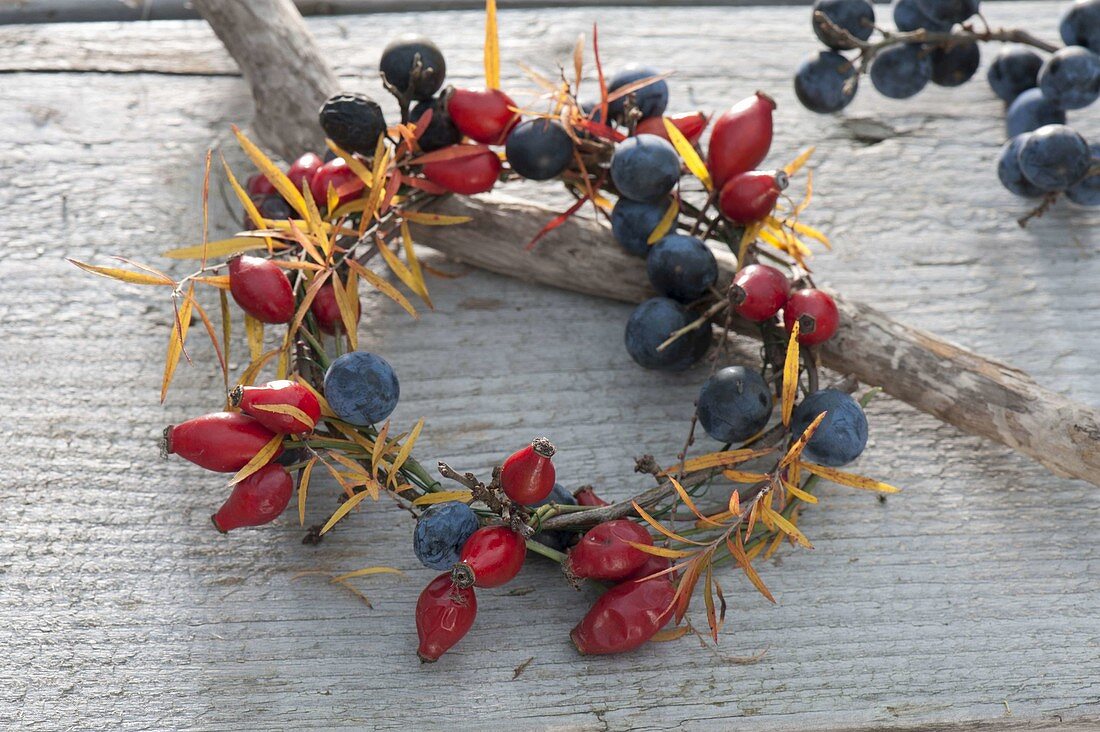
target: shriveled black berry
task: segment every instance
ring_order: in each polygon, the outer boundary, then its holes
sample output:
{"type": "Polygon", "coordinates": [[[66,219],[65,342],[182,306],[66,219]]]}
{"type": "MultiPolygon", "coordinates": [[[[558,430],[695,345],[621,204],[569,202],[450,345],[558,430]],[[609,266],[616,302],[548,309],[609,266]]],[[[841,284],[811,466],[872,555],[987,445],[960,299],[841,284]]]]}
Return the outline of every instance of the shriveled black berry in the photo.
{"type": "Polygon", "coordinates": [[[380,63],[380,70],[384,80],[398,92],[416,100],[427,100],[442,87],[446,72],[446,65],[442,52],[430,39],[413,34],[404,34],[393,41],[384,49],[380,63]]]}
{"type": "Polygon", "coordinates": [[[419,139],[419,145],[423,151],[428,152],[456,144],[462,140],[462,134],[452,122],[441,97],[419,102],[413,107],[410,113],[411,122],[418,122],[428,109],[432,109],[432,117],[425,132],[419,139]]]}
{"type": "Polygon", "coordinates": [[[379,137],[386,132],[386,124],[380,106],[366,95],[358,93],[341,93],[331,97],[325,102],[320,111],[320,124],[327,137],[345,150],[367,156],[373,156],[379,137]]]}

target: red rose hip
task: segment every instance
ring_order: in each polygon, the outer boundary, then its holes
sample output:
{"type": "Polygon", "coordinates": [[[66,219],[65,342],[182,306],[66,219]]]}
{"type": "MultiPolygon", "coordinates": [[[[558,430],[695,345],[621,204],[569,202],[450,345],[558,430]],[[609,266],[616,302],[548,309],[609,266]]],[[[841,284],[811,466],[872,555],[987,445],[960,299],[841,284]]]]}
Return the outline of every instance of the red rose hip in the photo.
{"type": "Polygon", "coordinates": [[[498,179],[502,166],[500,159],[494,152],[484,145],[478,145],[479,151],[450,159],[425,164],[422,171],[425,177],[430,181],[452,192],[467,195],[486,192],[492,189],[498,179]]]}
{"type": "Polygon", "coordinates": [[[276,265],[269,260],[258,257],[239,255],[230,260],[228,264],[231,294],[239,306],[247,313],[259,321],[266,323],[287,323],[293,318],[295,310],[295,302],[291,284],[285,273],[276,265]]]}
{"type": "Polygon", "coordinates": [[[707,165],[716,185],[720,188],[735,175],[752,170],[764,160],[770,148],[773,131],[772,113],[776,106],[774,100],[758,91],[754,96],[744,99],[717,117],[712,128],[707,155],[707,165]]]}
{"type": "Polygon", "coordinates": [[[585,534],[577,545],[572,548],[562,567],[566,574],[574,578],[586,578],[604,581],[619,581],[628,577],[645,564],[650,555],[630,545],[629,542],[653,546],[652,537],[644,527],[627,519],[617,519],[596,525],[585,534]]]}
{"type": "Polygon", "coordinates": [[[262,525],[269,523],[278,517],[286,508],[293,492],[293,481],[289,473],[282,465],[268,464],[235,485],[229,497],[221,507],[211,518],[215,527],[222,533],[241,527],[262,525]]]}
{"type": "Polygon", "coordinates": [[[300,383],[287,380],[277,380],[258,386],[239,386],[230,393],[230,401],[233,406],[240,407],[242,412],[254,418],[268,429],[276,433],[295,434],[312,432],[321,415],[319,402],[314,393],[300,383]],[[283,407],[289,407],[303,413],[299,415],[279,411],[283,407]],[[308,418],[308,422],[302,420],[308,418]]]}
{"type": "Polygon", "coordinates": [[[312,176],[310,183],[310,190],[316,204],[322,210],[327,209],[328,192],[330,185],[338,194],[343,191],[339,196],[337,205],[342,205],[355,199],[364,188],[363,182],[353,170],[349,167],[344,159],[338,157],[325,163],[316,170],[312,176]]]}
{"type": "Polygon", "coordinates": [[[248,178],[246,185],[246,189],[249,194],[253,196],[275,195],[278,194],[273,184],[262,174],[257,173],[248,178]]]}
{"type": "Polygon", "coordinates": [[[556,477],[556,470],[551,460],[556,450],[550,441],[541,437],[533,440],[531,444],[514,453],[505,460],[501,468],[500,479],[501,487],[510,499],[524,505],[534,504],[546,498],[552,490],[556,477]]]}
{"type": "Polygon", "coordinates": [[[452,568],[451,578],[458,587],[466,587],[475,586],[485,588],[496,587],[507,583],[517,575],[523,564],[526,554],[526,543],[521,535],[505,526],[491,526],[478,529],[467,540],[460,553],[460,561],[452,568]]]}
{"type": "Polygon", "coordinates": [[[669,136],[664,124],[664,119],[668,118],[692,145],[696,143],[707,125],[708,119],[701,111],[662,117],[651,117],[641,120],[635,128],[635,134],[653,134],[668,140],[669,136]]]}
{"type": "MultiPolygon", "coordinates": [[[[673,562],[668,558],[655,555],[647,555],[646,562],[625,578],[623,581],[633,581],[646,579],[659,572],[663,572],[671,567],[673,562]]],[[[676,573],[669,573],[652,579],[656,580],[661,579],[671,581],[676,573]]]]}
{"type": "Polygon", "coordinates": [[[780,195],[787,186],[789,181],[787,175],[782,171],[751,171],[733,176],[722,186],[719,196],[719,208],[724,216],[735,223],[746,224],[761,221],[771,214],[780,195]]]}
{"type": "Polygon", "coordinates": [[[733,281],[731,297],[736,313],[753,322],[764,322],[774,317],[785,305],[790,294],[790,282],[785,274],[775,267],[759,264],[751,264],[738,271],[733,281]]]}
{"type": "Polygon", "coordinates": [[[792,331],[795,322],[799,322],[800,330],[798,341],[804,345],[817,345],[830,339],[836,332],[839,321],[838,309],[832,297],[820,290],[808,288],[793,292],[784,308],[784,325],[788,332],[792,331]]]}
{"type": "Polygon", "coordinates": [[[303,183],[312,190],[311,185],[313,177],[324,164],[323,159],[318,155],[314,153],[305,153],[294,161],[289,168],[287,172],[287,177],[299,192],[303,189],[303,183]]]}
{"type": "MultiPolygon", "coordinates": [[[[169,454],[175,454],[208,470],[229,473],[240,471],[276,434],[245,414],[229,412],[218,412],[201,416],[176,425],[171,425],[164,430],[164,449],[169,454]]],[[[281,444],[272,459],[276,458],[284,451],[281,444]]]]}
{"type": "Polygon", "coordinates": [[[453,90],[447,99],[447,110],[455,127],[464,135],[479,143],[494,145],[502,144],[508,133],[519,120],[519,115],[511,109],[516,107],[515,102],[505,93],[497,89],[458,89],[453,90]]]}
{"type": "Polygon", "coordinates": [[[459,588],[454,585],[448,572],[436,577],[421,593],[416,607],[415,618],[419,641],[417,655],[422,663],[434,662],[466,635],[475,620],[477,609],[476,597],[472,588],[459,588]]]}
{"type": "Polygon", "coordinates": [[[610,589],[597,600],[586,615],[571,632],[571,638],[579,653],[587,655],[613,654],[633,650],[652,638],[672,618],[672,605],[676,590],[672,582],[663,577],[650,580],[624,582],[610,589]]]}
{"type": "MultiPolygon", "coordinates": [[[[325,282],[317,292],[310,306],[310,311],[316,320],[321,331],[330,335],[334,335],[338,329],[342,332],[345,328],[332,282],[325,282]]],[[[359,322],[361,315],[361,305],[357,294],[353,303],[355,310],[355,322],[359,322]]]]}

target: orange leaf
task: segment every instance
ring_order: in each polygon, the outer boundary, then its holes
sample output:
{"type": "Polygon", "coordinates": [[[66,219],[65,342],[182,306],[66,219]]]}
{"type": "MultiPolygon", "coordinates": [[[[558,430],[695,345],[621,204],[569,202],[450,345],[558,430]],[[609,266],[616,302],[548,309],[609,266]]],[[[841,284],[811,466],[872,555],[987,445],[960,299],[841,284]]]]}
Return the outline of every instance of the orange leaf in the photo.
{"type": "Polygon", "coordinates": [[[173,326],[168,347],[164,372],[162,380],[161,397],[161,403],[165,401],[168,389],[173,377],[181,355],[184,351],[184,347],[191,320],[191,314],[193,299],[194,287],[192,283],[183,302],[175,312],[176,317],[173,326]]]}
{"type": "Polygon", "coordinates": [[[298,486],[298,510],[300,522],[300,526],[304,526],[306,502],[308,492],[308,488],[313,468],[318,460],[318,456],[313,456],[309,461],[303,470],[298,486]]]}
{"type": "Polygon", "coordinates": [[[782,393],[782,425],[789,426],[797,392],[799,371],[799,341],[800,323],[795,320],[788,342],[783,372],[782,393]]]}
{"type": "Polygon", "coordinates": [[[229,483],[230,486],[237,484],[257,471],[269,463],[273,458],[284,440],[284,436],[280,434],[276,434],[254,455],[252,459],[233,476],[229,483]]]}

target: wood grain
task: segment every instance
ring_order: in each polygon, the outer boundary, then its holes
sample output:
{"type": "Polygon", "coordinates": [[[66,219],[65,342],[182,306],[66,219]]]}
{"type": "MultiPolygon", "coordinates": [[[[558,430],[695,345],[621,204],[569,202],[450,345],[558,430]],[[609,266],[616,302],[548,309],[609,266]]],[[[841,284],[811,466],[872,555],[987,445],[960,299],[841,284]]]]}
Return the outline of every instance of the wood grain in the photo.
{"type": "MultiPolygon", "coordinates": [[[[542,562],[525,567],[514,588],[482,593],[477,625],[444,664],[419,668],[409,608],[433,572],[418,567],[408,548],[412,523],[388,505],[367,506],[319,547],[304,546],[290,514],[267,530],[216,537],[207,518],[226,493],[222,479],[182,463],[157,460],[156,437],[164,424],[218,408],[222,395],[212,352],[197,339],[164,407],[155,404],[170,319],[163,293],[94,280],[63,263],[62,256],[99,261],[119,252],[183,275],[188,267],[157,255],[198,238],[202,154],[219,146],[239,173],[249,170],[227,128],[252,116],[247,86],[232,76],[171,76],[134,69],[132,73],[8,73],[2,77],[0,224],[7,235],[0,267],[0,364],[3,396],[0,567],[0,726],[15,729],[528,729],[611,730],[1094,729],[1100,725],[1100,573],[1100,493],[1078,481],[1062,480],[1008,449],[968,436],[889,397],[871,404],[872,443],[857,469],[905,488],[882,505],[869,495],[831,486],[801,524],[817,549],[782,551],[759,569],[780,602],[773,607],[732,571],[719,573],[731,605],[728,627],[716,652],[691,639],[648,647],[626,659],[579,659],[565,640],[593,593],[575,594],[542,562]],[[398,566],[408,577],[360,581],[374,607],[306,570],[339,572],[375,565],[398,566]],[[514,682],[514,668],[536,658],[514,682]]],[[[992,180],[1001,133],[1001,107],[980,81],[895,104],[863,90],[846,117],[821,119],[797,108],[788,73],[813,42],[805,9],[502,12],[506,70],[520,60],[548,69],[597,18],[608,64],[659,58],[681,71],[672,82],[675,108],[716,108],[759,87],[774,91],[780,103],[774,160],[787,161],[807,142],[816,142],[816,197],[808,221],[829,231],[837,250],[814,260],[820,280],[901,320],[1020,366],[1070,398],[1100,407],[1096,326],[1100,311],[1100,213],[1065,209],[1021,232],[1011,221],[1022,208],[992,180]]],[[[430,281],[437,310],[414,323],[381,297],[365,296],[362,344],[392,361],[403,383],[396,425],[430,417],[417,454],[481,473],[530,436],[547,431],[556,441],[560,479],[622,499],[640,486],[629,470],[637,453],[674,454],[705,370],[665,376],[636,369],[620,346],[629,306],[471,270],[458,279],[430,281]]],[[[455,79],[472,84],[480,70],[480,21],[477,13],[312,20],[309,26],[349,87],[370,90],[380,44],[410,23],[445,42],[455,79]]],[[[217,39],[200,24],[53,26],[73,51],[97,46],[115,60],[176,47],[179,59],[230,67],[217,39]]],[[[1027,21],[1055,37],[1050,3],[985,4],[993,23],[1027,21]]],[[[37,47],[22,29],[0,29],[1,59],[33,58],[37,47]]],[[[212,217],[218,236],[234,231],[237,215],[215,183],[212,217]]],[[[324,520],[337,488],[319,481],[307,521],[324,520]]],[[[558,208],[562,200],[533,185],[521,191],[531,201],[558,208]]],[[[1082,133],[1099,137],[1096,116],[1077,114],[1082,133]]],[[[750,361],[756,347],[744,340],[731,358],[750,361]]],[[[508,88],[530,88],[513,71],[508,88]]]]}

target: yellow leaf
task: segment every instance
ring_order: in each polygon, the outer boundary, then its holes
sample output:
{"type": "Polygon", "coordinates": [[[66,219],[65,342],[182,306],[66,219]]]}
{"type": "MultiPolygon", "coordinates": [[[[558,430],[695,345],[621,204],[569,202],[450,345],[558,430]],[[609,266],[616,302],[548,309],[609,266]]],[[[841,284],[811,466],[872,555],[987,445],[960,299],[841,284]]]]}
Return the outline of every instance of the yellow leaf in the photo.
{"type": "Polygon", "coordinates": [[[739,516],[741,512],[740,504],[739,491],[737,490],[732,490],[728,503],[728,511],[731,516],[739,516]]]}
{"type": "Polygon", "coordinates": [[[311,417],[299,408],[286,404],[258,404],[253,407],[260,411],[286,415],[290,416],[304,424],[309,425],[311,429],[316,425],[311,417]]]}
{"type": "Polygon", "coordinates": [[[779,548],[786,535],[777,531],[774,537],[768,546],[766,551],[763,558],[767,559],[771,557],[779,548]]]}
{"type": "MultiPolygon", "coordinates": [[[[234,237],[226,239],[210,242],[207,247],[208,257],[215,258],[252,250],[265,249],[266,246],[263,239],[255,237],[234,237]]],[[[165,257],[175,259],[202,259],[202,244],[169,250],[163,253],[165,257]]]]}
{"type": "Polygon", "coordinates": [[[300,522],[300,526],[304,526],[306,502],[308,492],[308,488],[313,468],[318,460],[318,456],[314,456],[308,462],[302,472],[298,487],[298,510],[300,522]]]}
{"type": "Polygon", "coordinates": [[[331,274],[332,270],[325,270],[313,278],[306,290],[299,305],[294,318],[287,332],[287,341],[293,340],[302,322],[318,292],[331,274]]]}
{"type": "Polygon", "coordinates": [[[662,472],[661,475],[666,475],[678,472],[692,473],[712,468],[737,464],[758,457],[772,453],[775,448],[765,448],[761,449],[742,449],[712,453],[687,460],[682,465],[671,468],[662,472]]]}
{"type": "Polygon", "coordinates": [[[684,161],[686,166],[703,184],[708,191],[713,191],[713,182],[710,174],[701,158],[688,140],[669,118],[665,117],[662,120],[669,138],[673,145],[684,161]]]}
{"type": "Polygon", "coordinates": [[[325,417],[336,418],[335,412],[334,412],[324,396],[305,379],[299,375],[295,375],[295,380],[306,388],[317,398],[321,408],[322,415],[325,417]]]}
{"type": "Polygon", "coordinates": [[[680,626],[659,631],[650,638],[650,642],[667,642],[679,639],[691,631],[690,625],[682,625],[680,626]]]}
{"type": "Polygon", "coordinates": [[[230,286],[229,275],[217,275],[215,276],[201,276],[191,277],[192,281],[209,285],[221,290],[229,290],[230,286]]]}
{"type": "Polygon", "coordinates": [[[398,569],[387,567],[369,567],[342,574],[332,578],[331,582],[342,582],[352,578],[380,574],[389,574],[404,575],[404,573],[398,569]]]}
{"type": "Polygon", "coordinates": [[[246,333],[250,349],[250,356],[254,362],[259,358],[263,351],[264,335],[264,323],[246,313],[245,316],[245,325],[246,333]]]}
{"type": "Polygon", "coordinates": [[[787,347],[783,372],[781,417],[783,426],[789,426],[797,392],[799,372],[799,340],[800,324],[796,319],[792,329],[787,347]]]}
{"type": "Polygon", "coordinates": [[[416,319],[420,319],[418,313],[408,300],[395,288],[378,275],[350,257],[346,262],[350,268],[357,272],[360,276],[381,292],[397,303],[416,319]]]}
{"type": "Polygon", "coordinates": [[[783,468],[797,460],[808,442],[828,412],[822,412],[808,425],[806,429],[791,446],[786,454],[779,464],[777,468],[783,468]]]}
{"type": "Polygon", "coordinates": [[[331,250],[329,247],[329,241],[320,227],[322,220],[320,213],[314,200],[308,180],[303,177],[301,185],[301,192],[308,214],[306,221],[310,233],[314,235],[321,244],[322,249],[327,258],[331,254],[331,250]]]}
{"type": "Polygon", "coordinates": [[[813,145],[805,150],[794,160],[783,168],[784,172],[789,176],[793,176],[797,171],[801,169],[814,153],[816,148],[813,145]]]}
{"type": "Polygon", "coordinates": [[[284,435],[276,434],[253,457],[250,461],[233,476],[229,483],[230,486],[237,484],[269,463],[273,458],[284,440],[284,435]]]}
{"type": "Polygon", "coordinates": [[[756,222],[745,227],[739,246],[737,256],[737,263],[738,269],[741,269],[746,255],[749,248],[757,239],[761,230],[762,226],[761,222],[756,222]]]}
{"type": "Polygon", "coordinates": [[[750,558],[746,553],[740,538],[740,534],[735,532],[733,540],[727,536],[726,541],[727,547],[732,557],[741,567],[746,576],[761,594],[775,604],[775,599],[751,564],[750,558]]]}
{"type": "Polygon", "coordinates": [[[818,503],[817,497],[803,490],[792,483],[783,480],[783,485],[789,494],[794,497],[807,503],[815,504],[818,503]]]}
{"type": "Polygon", "coordinates": [[[415,499],[412,503],[413,506],[420,506],[452,501],[459,501],[465,503],[469,503],[473,501],[473,496],[471,492],[467,490],[455,490],[453,491],[443,491],[425,494],[415,499]]]}
{"type": "Polygon", "coordinates": [[[500,71],[500,56],[497,23],[497,10],[495,0],[486,0],[486,15],[484,53],[484,62],[486,85],[488,89],[499,89],[501,84],[500,71]]]}
{"type": "Polygon", "coordinates": [[[326,144],[333,152],[344,160],[348,167],[360,178],[367,188],[373,187],[373,175],[369,169],[357,158],[353,155],[345,151],[337,145],[332,140],[326,139],[326,144]]]}
{"type": "Polygon", "coordinates": [[[684,558],[693,556],[698,552],[691,550],[678,550],[659,546],[649,545],[631,541],[627,541],[628,544],[638,550],[648,554],[669,558],[684,558]]]}
{"type": "Polygon", "coordinates": [[[384,453],[384,449],[391,422],[387,419],[381,429],[379,430],[375,439],[375,445],[371,457],[372,469],[376,474],[379,464],[384,453]]]}
{"type": "Polygon", "coordinates": [[[647,244],[651,245],[655,243],[665,236],[672,228],[676,220],[680,209],[679,202],[674,196],[659,222],[647,239],[647,244]]]}
{"type": "Polygon", "coordinates": [[[354,305],[349,301],[346,289],[341,281],[338,273],[334,271],[332,275],[333,292],[345,331],[346,335],[352,350],[357,350],[357,340],[358,332],[357,315],[354,305]]]}
{"type": "Polygon", "coordinates": [[[672,540],[687,544],[693,544],[699,546],[704,546],[704,543],[691,540],[684,537],[670,530],[654,518],[647,512],[636,502],[632,500],[632,505],[636,513],[651,526],[659,532],[672,540]]]}
{"type": "Polygon", "coordinates": [[[406,221],[413,223],[430,226],[439,226],[454,225],[466,223],[472,220],[472,216],[438,214],[418,211],[398,210],[398,215],[406,221]]]}
{"type": "Polygon", "coordinates": [[[376,242],[378,251],[382,256],[388,266],[399,279],[412,291],[418,292],[419,285],[412,273],[397,257],[390,249],[385,241],[378,237],[376,242]]]}
{"type": "Polygon", "coordinates": [[[813,548],[812,544],[798,528],[780,513],[769,508],[765,508],[765,513],[775,524],[780,531],[787,535],[792,537],[795,541],[806,548],[813,548]]]}
{"type": "Polygon", "coordinates": [[[228,366],[230,359],[231,335],[232,331],[231,312],[228,302],[228,297],[225,291],[219,291],[219,301],[221,313],[223,356],[227,365],[225,373],[224,384],[227,394],[229,390],[229,381],[228,366]]]}
{"type": "Polygon", "coordinates": [[[794,208],[792,216],[798,217],[810,204],[812,199],[813,183],[813,171],[808,171],[806,185],[806,190],[802,201],[794,208]]]}
{"type": "Polygon", "coordinates": [[[420,418],[410,433],[393,461],[390,471],[389,478],[389,483],[395,483],[398,472],[408,458],[417,439],[424,425],[424,418],[420,418]]]}
{"type": "MultiPolygon", "coordinates": [[[[265,228],[270,223],[260,213],[252,199],[238,181],[225,159],[224,155],[220,155],[223,166],[231,186],[242,205],[249,219],[256,228],[265,228]]],[[[204,260],[209,256],[222,256],[212,252],[208,245],[204,247],[204,252],[199,258],[204,260]]],[[[265,237],[262,242],[269,251],[274,247],[271,238],[265,237]]]]}
{"type": "Polygon", "coordinates": [[[282,349],[274,349],[263,354],[251,362],[237,382],[241,385],[251,385],[260,371],[269,361],[280,353],[282,349]]]}
{"type": "Polygon", "coordinates": [[[302,247],[318,264],[325,265],[327,261],[326,257],[318,250],[314,242],[292,221],[288,221],[290,234],[302,247]]]}
{"type": "Polygon", "coordinates": [[[751,484],[769,479],[766,474],[748,471],[728,470],[724,470],[723,475],[730,480],[736,483],[751,484]]]}
{"type": "Polygon", "coordinates": [[[277,191],[308,223],[311,219],[305,201],[300,193],[286,175],[253,143],[243,134],[237,126],[233,124],[232,129],[242,149],[258,169],[277,191]]]}
{"type": "Polygon", "coordinates": [[[699,511],[691,497],[675,478],[669,476],[668,479],[676,491],[680,499],[699,520],[717,526],[721,526],[721,524],[712,521],[706,516],[699,511]]]}
{"type": "Polygon", "coordinates": [[[860,489],[877,491],[884,493],[894,493],[899,492],[899,488],[870,478],[807,462],[799,462],[806,471],[837,484],[860,489]]]}
{"type": "Polygon", "coordinates": [[[795,231],[819,242],[831,249],[831,243],[827,236],[818,230],[814,228],[796,221],[790,221],[786,223],[795,231]]]}
{"type": "Polygon", "coordinates": [[[340,520],[345,516],[360,503],[368,497],[369,493],[365,491],[356,493],[341,504],[339,508],[335,511],[318,534],[322,535],[326,533],[340,520]]]}
{"type": "Polygon", "coordinates": [[[414,290],[424,301],[430,309],[434,309],[432,302],[427,290],[426,284],[419,260],[415,253],[412,239],[407,222],[402,221],[400,229],[401,231],[404,249],[409,268],[416,286],[414,290]]]}
{"type": "Polygon", "coordinates": [[[81,269],[91,273],[128,283],[144,285],[175,286],[175,282],[165,275],[159,275],[148,272],[135,272],[119,268],[106,267],[87,264],[73,259],[66,260],[81,269]]]}
{"type": "Polygon", "coordinates": [[[166,395],[180,357],[183,352],[186,339],[190,324],[194,287],[193,283],[177,311],[168,346],[165,367],[162,380],[161,397],[161,403],[165,401],[166,395]]]}

